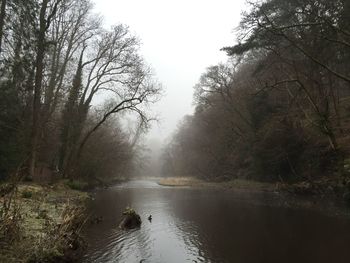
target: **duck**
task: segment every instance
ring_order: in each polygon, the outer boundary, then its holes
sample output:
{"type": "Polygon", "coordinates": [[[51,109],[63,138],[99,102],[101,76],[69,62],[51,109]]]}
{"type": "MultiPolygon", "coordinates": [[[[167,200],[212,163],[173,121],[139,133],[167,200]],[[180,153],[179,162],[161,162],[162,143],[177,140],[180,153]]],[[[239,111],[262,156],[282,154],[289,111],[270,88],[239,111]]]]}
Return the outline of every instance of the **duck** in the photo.
{"type": "Polygon", "coordinates": [[[151,223],[152,219],[152,215],[149,215],[148,219],[151,223]]]}

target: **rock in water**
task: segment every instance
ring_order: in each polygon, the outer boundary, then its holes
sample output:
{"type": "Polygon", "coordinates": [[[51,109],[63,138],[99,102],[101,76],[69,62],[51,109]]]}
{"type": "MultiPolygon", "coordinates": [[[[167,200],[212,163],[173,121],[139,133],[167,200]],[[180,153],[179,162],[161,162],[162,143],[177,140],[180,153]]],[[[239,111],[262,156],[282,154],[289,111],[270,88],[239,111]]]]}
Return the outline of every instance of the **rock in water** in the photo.
{"type": "Polygon", "coordinates": [[[140,227],[142,222],[140,216],[132,209],[128,207],[127,207],[123,213],[124,217],[119,226],[122,229],[131,229],[140,227]]]}

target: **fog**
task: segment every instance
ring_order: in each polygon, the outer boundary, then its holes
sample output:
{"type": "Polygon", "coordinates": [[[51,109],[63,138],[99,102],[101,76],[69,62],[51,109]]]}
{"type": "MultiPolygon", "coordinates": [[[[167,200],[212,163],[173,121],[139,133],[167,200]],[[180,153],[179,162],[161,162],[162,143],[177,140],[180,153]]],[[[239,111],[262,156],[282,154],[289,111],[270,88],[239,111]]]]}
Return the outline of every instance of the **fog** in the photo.
{"type": "Polygon", "coordinates": [[[239,0],[193,1],[129,0],[0,0],[0,262],[142,262],[146,263],[223,262],[350,263],[350,88],[350,0],[344,0],[239,0]]]}
{"type": "Polygon", "coordinates": [[[95,11],[103,17],[106,26],[121,23],[128,25],[131,31],[139,37],[142,44],[141,53],[154,70],[156,77],[162,84],[164,88],[164,95],[161,101],[154,106],[153,112],[159,119],[159,123],[153,123],[152,127],[147,136],[148,145],[152,148],[167,139],[176,128],[178,122],[185,114],[191,114],[193,110],[192,103],[193,87],[207,67],[227,60],[226,54],[219,50],[225,46],[235,44],[234,29],[238,26],[242,11],[245,7],[245,0],[239,0],[235,1],[229,0],[203,1],[197,0],[185,1],[187,0],[172,1],[152,0],[148,1],[134,0],[127,1],[111,0],[95,0],[95,11]]]}

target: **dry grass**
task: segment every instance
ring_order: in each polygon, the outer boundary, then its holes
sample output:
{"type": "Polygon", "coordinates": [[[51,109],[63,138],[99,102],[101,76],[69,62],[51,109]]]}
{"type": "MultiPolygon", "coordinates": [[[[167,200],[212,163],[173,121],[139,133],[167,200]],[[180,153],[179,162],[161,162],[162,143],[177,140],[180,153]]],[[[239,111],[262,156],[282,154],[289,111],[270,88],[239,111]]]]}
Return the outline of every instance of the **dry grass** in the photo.
{"type": "MultiPolygon", "coordinates": [[[[83,203],[88,197],[87,193],[82,192],[69,189],[64,183],[60,183],[53,186],[41,186],[33,184],[22,184],[18,186],[16,196],[13,197],[16,205],[13,209],[17,209],[20,213],[18,222],[20,231],[15,242],[8,242],[8,234],[5,235],[0,245],[0,262],[28,262],[29,259],[38,258],[47,254],[47,256],[57,256],[62,253],[63,243],[67,241],[62,239],[63,236],[67,237],[68,228],[71,228],[79,209],[83,207],[83,203]]],[[[0,197],[0,205],[2,206],[6,200],[6,196],[0,197]]]]}
{"type": "Polygon", "coordinates": [[[164,186],[171,186],[175,187],[186,186],[196,186],[201,185],[205,182],[204,181],[191,177],[166,177],[168,178],[163,178],[158,181],[158,184],[164,186]]]}
{"type": "Polygon", "coordinates": [[[186,186],[195,187],[212,187],[230,189],[236,189],[256,191],[275,191],[276,185],[272,183],[267,183],[248,180],[239,179],[235,179],[230,181],[220,182],[209,182],[201,180],[196,178],[190,177],[169,177],[167,178],[163,178],[158,181],[158,184],[163,186],[182,187],[186,186]]]}

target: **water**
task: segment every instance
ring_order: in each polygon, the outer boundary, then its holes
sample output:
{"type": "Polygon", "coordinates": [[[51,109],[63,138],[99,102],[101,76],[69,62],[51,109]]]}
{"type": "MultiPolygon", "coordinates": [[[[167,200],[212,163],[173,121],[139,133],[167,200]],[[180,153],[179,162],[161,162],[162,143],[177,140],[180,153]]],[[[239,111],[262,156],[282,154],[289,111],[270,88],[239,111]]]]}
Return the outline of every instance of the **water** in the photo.
{"type": "Polygon", "coordinates": [[[199,189],[162,187],[151,181],[132,181],[104,190],[97,191],[90,205],[90,212],[95,216],[102,216],[103,222],[88,227],[85,234],[89,244],[89,248],[82,262],[108,262],[137,263],[141,262],[160,263],[205,262],[241,263],[306,262],[350,262],[350,220],[345,218],[327,216],[318,212],[308,210],[287,208],[271,205],[280,197],[272,194],[254,194],[216,189],[199,189]],[[143,221],[140,229],[125,231],[119,229],[118,225],[122,218],[122,211],[127,206],[131,206],[139,213],[143,221]],[[150,223],[147,218],[151,213],[154,219],[150,223]]]}

